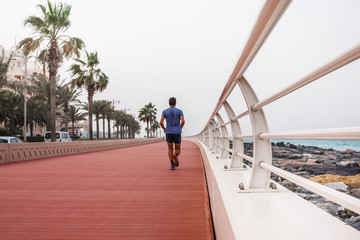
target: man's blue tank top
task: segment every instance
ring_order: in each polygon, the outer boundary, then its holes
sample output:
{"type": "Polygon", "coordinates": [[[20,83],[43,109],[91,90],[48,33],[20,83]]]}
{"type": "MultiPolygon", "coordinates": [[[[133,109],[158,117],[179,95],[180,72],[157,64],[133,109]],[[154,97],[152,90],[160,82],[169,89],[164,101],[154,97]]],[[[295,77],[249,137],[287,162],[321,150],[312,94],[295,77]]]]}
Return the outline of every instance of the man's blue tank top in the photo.
{"type": "Polygon", "coordinates": [[[183,111],[175,107],[170,107],[162,112],[162,118],[163,116],[166,120],[166,131],[164,131],[168,134],[181,134],[182,132],[181,126],[180,123],[180,116],[183,116],[183,111]]]}

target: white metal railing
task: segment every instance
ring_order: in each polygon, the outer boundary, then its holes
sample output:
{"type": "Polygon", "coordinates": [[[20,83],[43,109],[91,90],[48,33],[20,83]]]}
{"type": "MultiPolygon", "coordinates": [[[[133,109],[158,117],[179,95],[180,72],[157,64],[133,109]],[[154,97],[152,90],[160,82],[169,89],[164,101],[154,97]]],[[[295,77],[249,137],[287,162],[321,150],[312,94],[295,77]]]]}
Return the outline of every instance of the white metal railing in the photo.
{"type": "Polygon", "coordinates": [[[280,91],[257,103],[251,108],[255,111],[272,102],[298,89],[322,77],[343,66],[352,62],[360,57],[360,43],[359,43],[347,51],[337,57],[333,60],[317,69],[302,79],[297,81],[280,91]]]}
{"type": "Polygon", "coordinates": [[[289,139],[287,138],[296,139],[317,139],[340,140],[360,140],[360,127],[356,127],[354,128],[347,128],[331,129],[311,130],[301,131],[297,131],[278,133],[264,133],[260,134],[260,138],[263,139],[280,138],[289,139]]]}
{"type": "Polygon", "coordinates": [[[224,168],[242,168],[244,158],[252,163],[249,186],[244,187],[251,190],[268,189],[270,182],[270,174],[273,173],[287,179],[292,182],[318,194],[351,210],[360,214],[360,200],[345,194],[272,166],[272,152],[270,139],[275,138],[308,139],[360,139],[360,127],[316,130],[306,131],[294,131],[278,133],[270,133],[268,129],[266,118],[262,108],[267,105],[340,68],[352,62],[360,57],[360,43],[351,48],[329,62],[321,66],[301,79],[268,97],[263,100],[259,101],[249,82],[245,79],[244,74],[250,64],[291,1],[289,0],[267,0],[253,28],[248,40],[236,65],[234,70],[225,86],[215,109],[205,127],[199,134],[193,137],[201,141],[208,147],[215,150],[216,153],[220,153],[220,158],[227,158],[232,152],[231,165],[224,168]],[[235,114],[227,100],[233,90],[237,85],[241,91],[247,106],[247,110],[239,115],[235,114]],[[240,128],[239,119],[249,115],[252,128],[252,135],[243,135],[240,128]],[[244,154],[244,138],[253,138],[253,158],[244,154]],[[230,121],[224,122],[219,109],[224,109],[226,113],[227,117],[230,121]],[[233,142],[232,149],[229,148],[229,138],[232,138],[233,142]],[[227,127],[231,128],[232,136],[229,135],[227,127]]]}

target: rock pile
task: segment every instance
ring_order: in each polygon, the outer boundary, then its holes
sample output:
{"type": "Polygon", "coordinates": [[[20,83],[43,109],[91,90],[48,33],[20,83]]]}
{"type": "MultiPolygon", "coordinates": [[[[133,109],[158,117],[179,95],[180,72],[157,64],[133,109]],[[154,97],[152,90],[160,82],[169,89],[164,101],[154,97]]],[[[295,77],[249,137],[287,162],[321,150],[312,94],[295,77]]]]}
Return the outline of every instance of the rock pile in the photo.
{"type": "MultiPolygon", "coordinates": [[[[272,142],[273,165],[282,169],[300,176],[325,185],[329,187],[356,197],[360,199],[360,153],[349,149],[345,151],[339,151],[332,149],[325,149],[313,146],[295,145],[288,143],[281,142],[274,144],[272,142]]],[[[360,231],[360,216],[332,202],[328,201],[324,198],[290,182],[287,180],[273,174],[272,173],[271,178],[283,186],[296,193],[300,196],[316,205],[336,217],[360,231]]],[[[244,143],[244,150],[247,155],[252,156],[253,152],[253,147],[252,143],[244,143]]]]}

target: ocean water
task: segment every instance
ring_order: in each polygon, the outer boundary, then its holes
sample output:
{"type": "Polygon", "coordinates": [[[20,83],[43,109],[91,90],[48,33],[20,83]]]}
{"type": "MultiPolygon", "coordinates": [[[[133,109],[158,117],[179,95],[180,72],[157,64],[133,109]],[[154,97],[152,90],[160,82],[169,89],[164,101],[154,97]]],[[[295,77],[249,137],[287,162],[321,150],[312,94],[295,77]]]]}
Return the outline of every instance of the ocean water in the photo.
{"type": "MultiPolygon", "coordinates": [[[[351,149],[360,152],[360,140],[313,140],[293,139],[271,139],[271,142],[277,143],[278,142],[290,143],[296,145],[314,146],[322,148],[329,149],[331,148],[335,150],[344,151],[348,149],[351,149]]],[[[252,139],[244,139],[244,142],[252,142],[252,139]]]]}

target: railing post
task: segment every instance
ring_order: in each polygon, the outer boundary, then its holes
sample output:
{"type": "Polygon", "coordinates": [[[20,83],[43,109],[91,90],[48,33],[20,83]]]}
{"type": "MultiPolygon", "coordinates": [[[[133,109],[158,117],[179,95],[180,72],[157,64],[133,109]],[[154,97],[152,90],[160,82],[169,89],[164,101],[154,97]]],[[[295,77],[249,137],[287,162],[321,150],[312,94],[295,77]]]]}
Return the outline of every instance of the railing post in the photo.
{"type": "Polygon", "coordinates": [[[224,126],[224,122],[220,114],[218,113],[217,112],[216,116],[220,125],[221,133],[221,140],[222,146],[221,153],[220,157],[223,158],[228,158],[229,154],[224,148],[229,147],[229,141],[226,137],[228,136],[228,132],[226,126],[224,126]]]}
{"type": "Polygon", "coordinates": [[[237,81],[238,84],[242,92],[246,102],[248,108],[251,121],[253,136],[253,158],[254,160],[252,168],[250,184],[249,188],[265,189],[268,185],[270,178],[270,171],[264,169],[259,166],[262,161],[271,165],[272,161],[272,156],[271,143],[270,139],[261,139],[259,135],[262,133],[268,133],[268,127],[264,113],[262,109],[255,111],[251,107],[259,101],[255,93],[245,78],[243,77],[237,81]]]}
{"type": "Polygon", "coordinates": [[[205,144],[209,149],[209,130],[210,129],[206,128],[205,135],[205,144]]]}
{"type": "Polygon", "coordinates": [[[244,152],[243,140],[241,139],[237,139],[236,137],[237,135],[241,135],[241,129],[238,121],[236,119],[235,121],[231,120],[235,117],[235,114],[229,103],[226,100],[223,104],[224,107],[228,117],[230,120],[230,125],[232,132],[232,151],[233,149],[231,162],[229,167],[232,168],[241,168],[243,164],[243,159],[235,153],[239,153],[243,154],[244,152]]]}
{"type": "Polygon", "coordinates": [[[214,148],[214,126],[213,122],[210,122],[208,126],[209,138],[209,147],[212,151],[214,148]]]}
{"type": "Polygon", "coordinates": [[[215,120],[214,118],[212,121],[214,124],[214,131],[215,147],[214,152],[216,153],[220,153],[221,151],[220,147],[219,147],[221,144],[220,137],[221,135],[220,130],[218,124],[215,120]]]}

